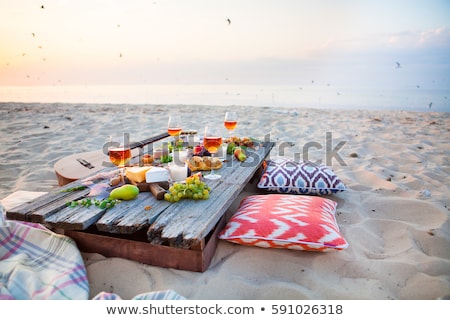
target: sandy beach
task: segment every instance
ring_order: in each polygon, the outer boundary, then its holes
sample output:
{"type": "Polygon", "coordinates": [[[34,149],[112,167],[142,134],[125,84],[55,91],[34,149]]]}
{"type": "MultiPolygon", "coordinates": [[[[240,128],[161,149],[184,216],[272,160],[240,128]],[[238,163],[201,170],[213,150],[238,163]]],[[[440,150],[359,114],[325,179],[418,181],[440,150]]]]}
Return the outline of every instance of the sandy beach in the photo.
{"type": "MultiPolygon", "coordinates": [[[[224,107],[189,105],[23,104],[0,103],[0,138],[3,152],[0,164],[0,200],[19,190],[47,192],[58,186],[53,166],[57,160],[72,154],[101,149],[111,135],[116,136],[128,131],[131,141],[139,141],[165,131],[169,112],[179,112],[183,117],[183,128],[201,131],[208,122],[223,127],[223,116],[227,110],[237,111],[240,120],[235,134],[263,139],[267,137],[277,143],[270,156],[304,159],[305,155],[312,161],[319,161],[331,167],[349,189],[329,197],[337,202],[337,222],[350,247],[342,251],[320,253],[279,249],[268,249],[239,245],[220,240],[209,269],[203,273],[161,268],[119,258],[108,258],[94,253],[82,253],[88,274],[91,298],[102,291],[114,292],[126,300],[145,292],[170,289],[189,299],[450,299],[450,113],[397,111],[305,109],[301,108],[255,108],[239,106],[224,107]],[[331,157],[327,153],[328,147],[337,152],[331,157]],[[315,148],[305,148],[313,142],[315,148]]],[[[258,191],[255,184],[247,186],[229,209],[229,215],[235,212],[243,198],[258,191]]]]}

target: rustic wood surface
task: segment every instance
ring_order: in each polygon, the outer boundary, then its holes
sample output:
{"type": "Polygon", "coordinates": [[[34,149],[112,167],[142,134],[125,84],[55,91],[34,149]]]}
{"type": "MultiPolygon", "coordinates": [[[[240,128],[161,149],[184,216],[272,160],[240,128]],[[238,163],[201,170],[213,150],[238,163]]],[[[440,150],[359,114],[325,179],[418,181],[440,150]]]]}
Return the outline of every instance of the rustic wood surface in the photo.
{"type": "Polygon", "coordinates": [[[101,216],[105,213],[105,209],[101,209],[97,206],[91,205],[90,207],[86,207],[78,206],[73,208],[67,206],[61,209],[55,213],[51,215],[45,220],[45,224],[55,229],[58,228],[66,230],[84,230],[86,229],[100,219],[101,216]]]}
{"type": "Polygon", "coordinates": [[[214,227],[231,204],[260,167],[263,161],[270,152],[274,144],[270,142],[267,142],[256,150],[249,150],[248,153],[249,158],[244,162],[240,162],[235,159],[231,162],[231,156],[221,169],[214,171],[222,175],[221,179],[213,181],[205,180],[211,188],[210,197],[208,200],[183,200],[173,204],[167,209],[163,211],[151,225],[148,230],[148,238],[151,243],[156,244],[166,244],[176,247],[187,248],[197,245],[214,227]]]}
{"type": "Polygon", "coordinates": [[[151,192],[141,192],[135,200],[131,201],[124,201],[109,210],[100,218],[96,224],[97,230],[111,233],[130,234],[150,225],[156,219],[158,215],[171,205],[169,202],[155,199],[151,192]]]}
{"type": "Polygon", "coordinates": [[[46,218],[57,212],[66,206],[66,203],[83,198],[91,191],[87,189],[71,192],[60,192],[63,190],[73,187],[80,187],[80,182],[74,182],[54,191],[41,196],[31,202],[28,202],[8,210],[6,214],[8,219],[12,219],[30,222],[45,223],[46,218]]]}
{"type": "Polygon", "coordinates": [[[230,156],[221,169],[216,171],[222,175],[221,179],[213,181],[205,180],[211,188],[209,200],[194,200],[184,199],[176,203],[155,199],[151,192],[141,192],[136,200],[128,201],[123,201],[112,208],[107,210],[101,209],[93,205],[87,208],[83,207],[67,207],[66,203],[86,197],[89,193],[89,189],[79,191],[65,192],[59,192],[68,188],[81,186],[78,180],[40,197],[33,201],[16,207],[7,212],[7,218],[11,219],[41,223],[55,229],[72,230],[85,230],[93,226],[100,231],[115,234],[132,234],[146,227],[148,241],[153,244],[161,244],[181,248],[201,247],[201,243],[212,231],[231,204],[260,167],[275,143],[265,142],[263,146],[248,151],[248,159],[244,162],[240,162],[230,156]]]}

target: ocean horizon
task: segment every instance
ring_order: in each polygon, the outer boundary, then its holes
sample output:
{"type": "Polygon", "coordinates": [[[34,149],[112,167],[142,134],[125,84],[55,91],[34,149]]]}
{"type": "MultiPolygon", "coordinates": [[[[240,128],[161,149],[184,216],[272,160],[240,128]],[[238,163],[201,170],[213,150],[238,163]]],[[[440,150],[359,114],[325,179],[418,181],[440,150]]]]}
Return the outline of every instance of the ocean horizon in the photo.
{"type": "Polygon", "coordinates": [[[211,85],[69,85],[25,86],[0,86],[0,102],[7,103],[81,103],[104,104],[138,104],[161,105],[203,105],[261,107],[342,109],[398,110],[428,112],[450,112],[450,89],[440,88],[425,88],[414,86],[394,88],[372,87],[340,87],[329,84],[313,84],[305,86],[295,85],[211,85]]]}

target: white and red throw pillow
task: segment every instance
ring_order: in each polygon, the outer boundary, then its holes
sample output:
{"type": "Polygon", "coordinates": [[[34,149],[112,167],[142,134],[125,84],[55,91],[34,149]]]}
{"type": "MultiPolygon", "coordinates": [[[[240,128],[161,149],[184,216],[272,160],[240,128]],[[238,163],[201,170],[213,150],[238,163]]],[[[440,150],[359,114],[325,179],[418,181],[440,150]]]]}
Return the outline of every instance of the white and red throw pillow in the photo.
{"type": "Polygon", "coordinates": [[[277,194],[269,194],[265,195],[254,195],[244,198],[236,212],[219,235],[220,239],[239,244],[271,248],[284,248],[296,250],[321,251],[341,250],[347,248],[348,244],[340,232],[335,216],[337,203],[332,200],[316,196],[277,194]]]}

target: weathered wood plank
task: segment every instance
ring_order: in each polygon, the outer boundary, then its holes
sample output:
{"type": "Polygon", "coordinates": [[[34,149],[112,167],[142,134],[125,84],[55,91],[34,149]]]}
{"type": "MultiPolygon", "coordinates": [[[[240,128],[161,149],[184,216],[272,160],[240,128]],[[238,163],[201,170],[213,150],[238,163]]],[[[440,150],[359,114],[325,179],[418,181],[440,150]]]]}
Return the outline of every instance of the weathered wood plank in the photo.
{"type": "Polygon", "coordinates": [[[158,215],[170,205],[170,202],[156,200],[151,192],[141,192],[138,196],[138,198],[131,201],[123,201],[107,211],[96,224],[97,229],[104,232],[126,234],[130,234],[150,225],[156,219],[158,215]]]}
{"type": "Polygon", "coordinates": [[[45,220],[45,224],[46,224],[53,228],[60,228],[66,230],[85,230],[97,221],[98,221],[105,211],[105,209],[102,209],[97,206],[93,205],[89,207],[67,207],[57,212],[50,216],[45,220]]]}
{"type": "Polygon", "coordinates": [[[248,163],[236,161],[229,163],[218,171],[223,177],[219,180],[208,182],[212,189],[209,200],[203,201],[184,200],[173,204],[163,212],[159,216],[149,228],[147,233],[149,241],[154,244],[168,244],[172,246],[187,248],[198,244],[214,227],[234,200],[250,180],[261,165],[262,161],[266,158],[274,144],[272,143],[265,143],[264,148],[263,146],[249,154],[254,158],[250,159],[248,163]]]}
{"type": "Polygon", "coordinates": [[[149,229],[149,239],[152,243],[165,244],[172,246],[186,248],[198,245],[201,240],[212,230],[232,202],[239,193],[238,188],[216,187],[207,201],[200,201],[188,200],[172,205],[169,209],[162,213],[155,223],[149,229]]]}
{"type": "Polygon", "coordinates": [[[68,185],[64,188],[58,189],[53,192],[43,195],[31,202],[22,204],[7,211],[6,215],[8,219],[12,219],[24,221],[41,223],[50,215],[64,207],[67,202],[82,198],[89,194],[89,189],[70,192],[59,192],[69,187],[73,187],[80,186],[79,182],[68,185]]]}
{"type": "Polygon", "coordinates": [[[62,209],[66,207],[68,202],[78,200],[85,197],[89,192],[89,190],[81,190],[83,191],[71,192],[67,193],[67,196],[52,202],[45,206],[38,209],[32,211],[28,214],[31,222],[39,223],[43,223],[46,219],[48,217],[62,209]]]}

